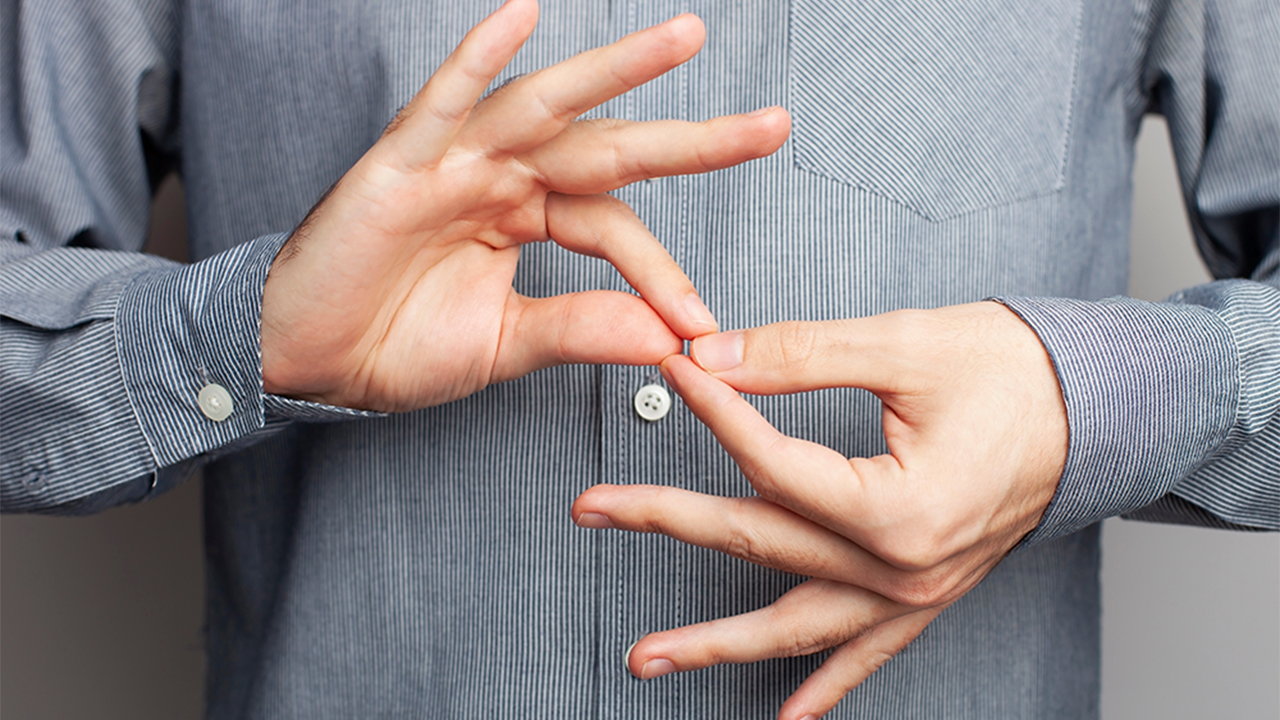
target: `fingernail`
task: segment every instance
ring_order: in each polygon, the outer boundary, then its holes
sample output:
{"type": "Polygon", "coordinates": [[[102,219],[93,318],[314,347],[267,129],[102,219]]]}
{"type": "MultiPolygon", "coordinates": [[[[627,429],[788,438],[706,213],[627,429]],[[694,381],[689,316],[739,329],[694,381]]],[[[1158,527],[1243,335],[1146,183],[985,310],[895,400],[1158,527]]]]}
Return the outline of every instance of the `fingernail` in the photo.
{"type": "Polygon", "coordinates": [[[607,516],[598,513],[588,512],[584,512],[577,518],[576,523],[579,527],[594,529],[612,529],[615,527],[607,516]]]}
{"type": "Polygon", "coordinates": [[[723,372],[742,365],[744,350],[744,335],[741,330],[722,333],[703,336],[693,340],[691,346],[691,356],[698,365],[710,372],[723,372]]]}
{"type": "Polygon", "coordinates": [[[819,720],[818,716],[811,714],[807,715],[800,719],[802,720],[819,720]]]}
{"type": "Polygon", "coordinates": [[[747,115],[749,117],[759,117],[767,115],[775,111],[778,106],[769,106],[771,107],[761,108],[756,110],[752,112],[747,115]]]}
{"type": "Polygon", "coordinates": [[[693,324],[703,326],[709,329],[710,332],[715,332],[718,328],[718,324],[713,315],[698,295],[696,293],[688,295],[685,299],[684,304],[687,315],[693,324]]]}
{"type": "Polygon", "coordinates": [[[659,367],[659,371],[663,379],[678,392],[680,391],[680,387],[674,379],[667,366],[667,362],[665,360],[659,367]]]}
{"type": "Polygon", "coordinates": [[[646,662],[642,667],[640,677],[643,680],[649,680],[667,675],[677,670],[671,661],[660,658],[655,658],[646,662]]]}

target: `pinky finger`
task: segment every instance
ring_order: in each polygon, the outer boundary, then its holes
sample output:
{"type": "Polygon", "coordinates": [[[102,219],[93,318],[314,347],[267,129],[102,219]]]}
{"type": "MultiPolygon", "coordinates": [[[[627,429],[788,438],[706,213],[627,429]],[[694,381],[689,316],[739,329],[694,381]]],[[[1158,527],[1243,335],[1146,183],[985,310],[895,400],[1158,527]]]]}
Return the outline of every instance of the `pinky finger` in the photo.
{"type": "Polygon", "coordinates": [[[850,692],[878,670],[881,666],[908,646],[946,606],[923,610],[896,618],[876,626],[839,647],[801,685],[788,699],[779,711],[778,720],[816,720],[831,710],[850,692]]]}

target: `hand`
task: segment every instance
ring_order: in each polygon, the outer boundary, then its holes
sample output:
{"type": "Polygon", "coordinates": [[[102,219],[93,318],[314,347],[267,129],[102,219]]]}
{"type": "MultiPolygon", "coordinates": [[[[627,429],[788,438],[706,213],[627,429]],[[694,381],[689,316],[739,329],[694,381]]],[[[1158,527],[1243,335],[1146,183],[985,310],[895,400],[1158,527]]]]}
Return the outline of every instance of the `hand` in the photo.
{"type": "Polygon", "coordinates": [[[273,264],[263,295],[262,352],[264,387],[268,392],[351,407],[389,411],[408,410],[447,402],[540,368],[567,362],[653,364],[681,349],[681,340],[714,331],[717,327],[686,276],[627,206],[603,193],[641,179],[722,168],[771,153],[781,145],[789,130],[789,118],[781,109],[699,122],[574,121],[580,114],[685,62],[701,48],[705,31],[696,16],[684,15],[512,82],[480,102],[479,97],[532,33],[538,12],[536,0],[510,0],[470,32],[381,137],[293,234],[273,264]],[[601,290],[535,300],[511,289],[521,244],[550,238],[569,249],[608,260],[643,297],[601,290]]]}
{"type": "Polygon", "coordinates": [[[739,663],[836,649],[782,706],[780,720],[820,716],[910,642],[944,609],[974,587],[1039,521],[1063,472],[1068,438],[1065,408],[1051,362],[1032,330],[1001,304],[980,303],[928,311],[903,311],[864,319],[811,323],[786,323],[694,339],[691,358],[676,355],[662,362],[663,375],[734,458],[760,497],[724,498],[653,486],[596,486],[577,498],[571,513],[579,525],[660,533],[766,566],[813,577],[766,608],[751,613],[645,636],[631,651],[627,664],[642,679],[729,662],[739,663]],[[835,387],[863,387],[881,398],[888,455],[849,459],[823,446],[782,435],[736,392],[779,394],[835,387]]]}

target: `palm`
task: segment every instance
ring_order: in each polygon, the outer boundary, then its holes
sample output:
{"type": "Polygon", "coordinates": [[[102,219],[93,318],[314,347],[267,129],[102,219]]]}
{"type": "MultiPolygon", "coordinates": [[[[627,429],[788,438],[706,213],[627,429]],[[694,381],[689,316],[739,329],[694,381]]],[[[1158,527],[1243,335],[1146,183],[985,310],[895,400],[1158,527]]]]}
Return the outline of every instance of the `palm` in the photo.
{"type": "Polygon", "coordinates": [[[296,233],[273,267],[263,298],[263,381],[269,391],[354,407],[403,411],[459,399],[488,385],[567,361],[654,364],[680,349],[680,340],[716,330],[684,273],[627,207],[603,193],[647,177],[712,170],[773,152],[787,136],[786,113],[719,118],[703,123],[573,122],[578,115],[684,62],[700,48],[704,31],[697,19],[686,15],[516,81],[477,104],[478,97],[530,34],[538,12],[534,0],[512,0],[471,32],[370,151],[348,173],[296,233]],[[601,291],[538,299],[522,297],[511,288],[521,244],[552,238],[563,247],[609,260],[643,296],[601,291]]]}
{"type": "Polygon", "coordinates": [[[368,215],[360,219],[363,239],[348,263],[360,263],[364,255],[380,258],[376,281],[366,269],[360,279],[335,297],[336,323],[364,328],[353,352],[364,359],[353,382],[364,394],[351,398],[351,405],[395,410],[439,404],[471,394],[492,382],[504,327],[518,317],[521,304],[511,285],[519,255],[519,245],[545,234],[545,187],[530,176],[519,179],[506,162],[447,156],[437,169],[388,176],[395,187],[376,189],[383,201],[370,205],[368,215]],[[430,198],[440,207],[465,209],[457,213],[423,217],[422,198],[430,198]]]}

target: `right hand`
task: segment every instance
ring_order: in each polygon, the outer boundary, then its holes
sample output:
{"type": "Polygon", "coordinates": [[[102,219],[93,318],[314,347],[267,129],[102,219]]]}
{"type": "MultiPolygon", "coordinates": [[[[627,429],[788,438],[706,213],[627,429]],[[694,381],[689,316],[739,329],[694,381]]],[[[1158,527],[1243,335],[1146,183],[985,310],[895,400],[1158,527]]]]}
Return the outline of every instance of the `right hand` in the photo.
{"type": "Polygon", "coordinates": [[[474,28],[392,123],[381,139],[349,170],[288,241],[273,264],[263,295],[262,356],[266,392],[354,408],[398,412],[444,403],[541,368],[564,363],[655,364],[681,349],[681,340],[716,331],[715,322],[682,270],[625,204],[603,193],[642,179],[718,169],[770,154],[786,140],[790,118],[780,109],[693,123],[672,121],[636,123],[613,120],[574,121],[579,115],[686,62],[700,49],[706,32],[698,18],[686,14],[514,81],[479,102],[479,97],[532,33],[538,14],[537,0],[510,0],[474,28]],[[594,291],[537,299],[520,296],[511,286],[522,243],[549,239],[568,249],[608,260],[644,299],[620,292],[594,291]]]}

